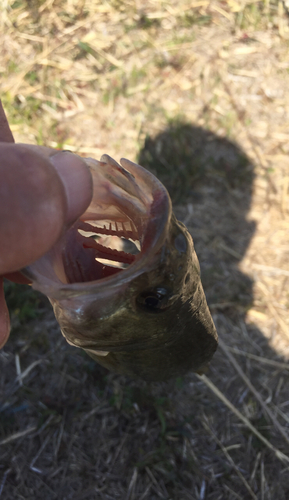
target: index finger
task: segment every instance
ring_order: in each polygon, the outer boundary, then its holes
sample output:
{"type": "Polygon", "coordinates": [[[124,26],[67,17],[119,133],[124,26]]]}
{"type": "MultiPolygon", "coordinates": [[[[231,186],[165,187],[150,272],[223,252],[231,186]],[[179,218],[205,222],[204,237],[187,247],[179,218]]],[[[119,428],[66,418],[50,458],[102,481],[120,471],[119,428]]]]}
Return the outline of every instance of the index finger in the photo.
{"type": "Polygon", "coordinates": [[[2,105],[1,98],[0,100],[0,142],[7,142],[11,143],[15,142],[11,131],[2,105]]]}

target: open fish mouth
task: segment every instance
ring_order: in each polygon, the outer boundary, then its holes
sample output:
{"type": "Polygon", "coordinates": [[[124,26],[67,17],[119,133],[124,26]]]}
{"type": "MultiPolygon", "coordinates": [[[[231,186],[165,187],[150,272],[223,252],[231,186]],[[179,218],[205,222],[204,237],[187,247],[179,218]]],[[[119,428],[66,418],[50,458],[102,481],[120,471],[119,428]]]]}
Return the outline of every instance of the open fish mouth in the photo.
{"type": "Polygon", "coordinates": [[[103,156],[100,162],[90,159],[86,161],[92,172],[94,184],[94,195],[91,206],[83,216],[74,226],[72,232],[68,237],[73,240],[64,254],[65,273],[70,283],[94,281],[111,276],[126,268],[134,262],[137,255],[143,248],[145,229],[150,214],[151,198],[150,193],[143,192],[136,183],[133,175],[109,157],[103,156]],[[73,247],[73,251],[68,250],[73,247]]]}
{"type": "Polygon", "coordinates": [[[161,247],[166,237],[166,231],[171,215],[171,203],[165,188],[152,174],[133,162],[122,158],[121,165],[107,155],[103,155],[99,161],[89,158],[85,159],[93,177],[93,196],[91,204],[81,217],[65,234],[53,249],[35,263],[22,271],[33,281],[34,287],[53,298],[64,292],[73,294],[75,284],[79,293],[81,284],[96,282],[99,288],[100,280],[112,279],[121,272],[124,280],[134,277],[152,264],[153,257],[161,247]]]}
{"type": "Polygon", "coordinates": [[[212,358],[217,346],[217,335],[206,302],[200,279],[200,270],[192,239],[184,225],[176,220],[172,212],[170,199],[164,186],[148,171],[128,160],[121,159],[121,165],[105,154],[100,160],[84,159],[90,169],[93,181],[93,197],[90,205],[84,214],[63,235],[50,251],[23,271],[31,280],[34,288],[48,296],[52,304],[63,335],[70,344],[82,348],[102,365],[116,372],[151,380],[164,380],[204,366],[212,358]]]}

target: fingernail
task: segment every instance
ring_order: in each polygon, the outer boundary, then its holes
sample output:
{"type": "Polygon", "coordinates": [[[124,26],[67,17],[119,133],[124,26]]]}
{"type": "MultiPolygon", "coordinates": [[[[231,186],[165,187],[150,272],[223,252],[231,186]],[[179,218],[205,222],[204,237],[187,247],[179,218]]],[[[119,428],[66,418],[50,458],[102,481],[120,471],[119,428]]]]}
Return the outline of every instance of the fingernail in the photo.
{"type": "Polygon", "coordinates": [[[92,199],[92,177],[88,167],[80,157],[65,151],[66,152],[60,152],[50,157],[50,160],[57,172],[64,186],[66,192],[68,204],[67,223],[69,225],[73,224],[85,211],[92,199]]]}

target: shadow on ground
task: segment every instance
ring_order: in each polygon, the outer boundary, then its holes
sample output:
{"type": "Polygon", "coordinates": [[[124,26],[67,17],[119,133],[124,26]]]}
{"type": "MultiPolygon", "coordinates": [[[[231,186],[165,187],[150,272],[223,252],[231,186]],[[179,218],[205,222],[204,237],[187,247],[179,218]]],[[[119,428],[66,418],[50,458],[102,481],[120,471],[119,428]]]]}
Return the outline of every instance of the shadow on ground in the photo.
{"type": "MultiPolygon", "coordinates": [[[[171,499],[176,500],[271,499],[286,500],[289,496],[288,471],[272,451],[265,447],[194,374],[165,383],[148,384],[112,374],[98,366],[83,353],[67,345],[60,335],[58,326],[45,302],[26,293],[26,318],[20,289],[9,287],[14,329],[11,338],[1,355],[1,377],[2,407],[0,423],[1,440],[0,447],[3,498],[79,500],[83,499],[118,500],[171,499]],[[30,369],[21,386],[15,378],[18,359],[23,370],[30,369]]],[[[288,372],[282,369],[282,360],[270,347],[266,338],[254,325],[246,324],[245,316],[252,303],[252,280],[237,269],[254,233],[255,227],[247,218],[252,196],[254,168],[238,146],[203,129],[182,123],[174,123],[155,138],[148,137],[138,159],[139,163],[153,171],[166,185],[172,197],[177,217],[187,225],[193,237],[201,266],[203,284],[220,337],[230,348],[240,366],[273,411],[279,406],[281,413],[286,411],[288,372]],[[264,358],[275,361],[273,366],[263,363],[264,358]]],[[[208,376],[223,393],[275,447],[286,453],[287,444],[220,348],[212,361],[208,376]]],[[[278,418],[284,428],[287,423],[279,412],[278,418]]]]}
{"type": "Polygon", "coordinates": [[[152,140],[148,137],[139,155],[139,163],[152,171],[159,177],[168,189],[176,209],[177,216],[186,223],[193,237],[202,272],[202,281],[210,305],[222,304],[223,309],[227,303],[243,310],[251,306],[252,299],[252,284],[251,279],[238,271],[238,262],[242,259],[255,230],[255,223],[247,221],[246,217],[250,208],[254,175],[254,168],[239,147],[226,139],[216,137],[214,134],[201,128],[178,122],[152,140]]]}

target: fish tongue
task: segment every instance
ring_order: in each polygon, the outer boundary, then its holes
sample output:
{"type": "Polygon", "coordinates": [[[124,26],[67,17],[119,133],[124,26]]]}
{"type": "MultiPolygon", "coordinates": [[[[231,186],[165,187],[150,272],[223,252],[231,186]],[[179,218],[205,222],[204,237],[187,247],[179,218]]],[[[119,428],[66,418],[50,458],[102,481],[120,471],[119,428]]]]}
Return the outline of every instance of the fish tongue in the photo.
{"type": "MultiPolygon", "coordinates": [[[[81,239],[77,238],[73,245],[67,243],[66,249],[64,252],[63,258],[65,273],[69,283],[74,283],[95,281],[115,274],[122,269],[106,265],[96,260],[96,250],[93,248],[84,247],[81,243],[81,239]]],[[[71,240],[74,235],[72,235],[70,239],[71,240]]],[[[88,240],[88,238],[84,238],[82,239],[88,240]]]]}
{"type": "Polygon", "coordinates": [[[91,248],[96,250],[95,254],[95,258],[100,258],[118,262],[126,264],[131,264],[135,259],[134,255],[108,247],[103,246],[92,238],[85,238],[86,241],[83,240],[83,248],[91,248]]]}
{"type": "Polygon", "coordinates": [[[110,236],[110,230],[105,231],[107,236],[97,241],[98,235],[98,227],[80,221],[66,234],[66,242],[63,251],[63,260],[65,272],[68,282],[73,283],[95,281],[112,275],[120,271],[126,265],[132,264],[135,259],[135,256],[122,250],[123,245],[123,241],[118,235],[118,231],[113,231],[113,236],[110,236]],[[111,241],[112,247],[109,246],[111,241]],[[107,247],[104,243],[108,243],[107,247]]]}

